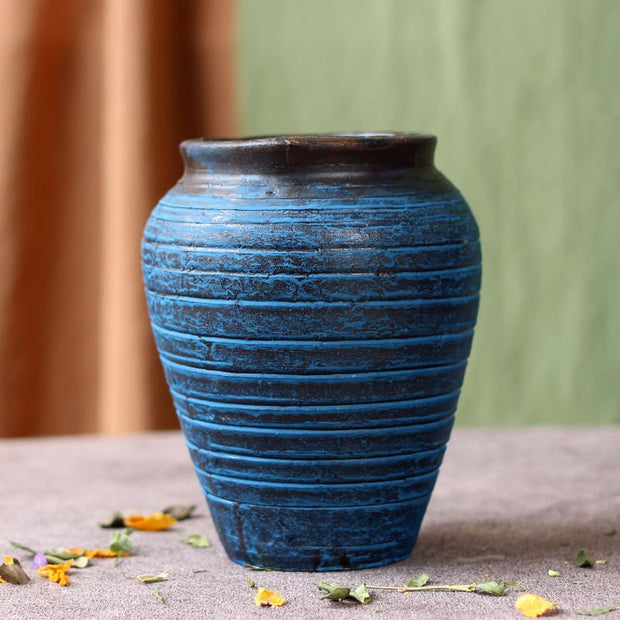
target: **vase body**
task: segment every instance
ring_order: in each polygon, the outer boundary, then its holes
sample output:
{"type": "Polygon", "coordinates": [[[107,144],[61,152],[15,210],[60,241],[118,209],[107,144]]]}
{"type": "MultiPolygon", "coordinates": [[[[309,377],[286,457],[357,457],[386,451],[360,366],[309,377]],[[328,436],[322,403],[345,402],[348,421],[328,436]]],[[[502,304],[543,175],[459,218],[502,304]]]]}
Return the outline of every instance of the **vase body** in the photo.
{"type": "Polygon", "coordinates": [[[143,238],[143,271],[153,332],[184,435],[222,543],[234,562],[279,570],[335,570],[373,567],[405,559],[413,548],[451,430],[477,315],[481,271],[479,235],[475,220],[460,193],[433,165],[435,137],[416,134],[350,134],[219,140],[192,140],[182,143],[185,175],[154,209],[143,238]]]}

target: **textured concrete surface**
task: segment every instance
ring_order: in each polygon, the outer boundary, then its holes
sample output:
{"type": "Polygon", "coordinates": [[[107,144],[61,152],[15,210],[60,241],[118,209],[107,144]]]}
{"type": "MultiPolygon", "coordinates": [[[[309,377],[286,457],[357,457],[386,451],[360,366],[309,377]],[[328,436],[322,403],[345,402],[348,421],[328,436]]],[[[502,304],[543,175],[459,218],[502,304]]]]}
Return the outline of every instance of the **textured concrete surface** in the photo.
{"type": "MultiPolygon", "coordinates": [[[[2,514],[0,520],[0,553],[19,557],[33,581],[25,586],[0,585],[0,616],[6,620],[71,618],[96,619],[246,618],[271,617],[298,619],[313,618],[522,618],[513,606],[519,592],[511,590],[503,597],[453,592],[425,592],[406,595],[387,591],[372,591],[373,601],[367,606],[316,600],[314,581],[336,581],[344,585],[401,585],[425,571],[434,583],[470,583],[498,579],[520,582],[527,590],[559,603],[553,618],[579,618],[576,611],[620,602],[620,427],[568,429],[538,428],[519,430],[455,430],[416,548],[409,560],[383,568],[354,572],[312,574],[306,573],[254,572],[229,562],[218,540],[180,433],[176,432],[114,438],[88,436],[0,441],[2,469],[2,514]],[[95,560],[90,568],[70,571],[71,582],[64,588],[35,576],[26,552],[10,548],[9,539],[42,549],[65,546],[107,546],[111,532],[98,527],[98,521],[115,509],[132,508],[148,514],[174,503],[198,503],[197,518],[179,523],[173,530],[162,532],[135,532],[136,553],[115,567],[112,560],[95,560]],[[256,608],[246,575],[259,586],[277,590],[287,599],[283,608],[256,608]],[[214,545],[201,550],[183,545],[178,534],[205,534],[214,545]],[[590,568],[576,568],[571,560],[582,547],[592,560],[607,560],[590,568]],[[157,573],[169,568],[168,580],[155,584],[141,584],[134,577],[144,573],[157,573]],[[549,568],[561,572],[561,577],[548,577],[549,568]],[[155,595],[156,587],[164,602],[155,595]]],[[[620,617],[620,610],[603,617],[620,617]]]]}

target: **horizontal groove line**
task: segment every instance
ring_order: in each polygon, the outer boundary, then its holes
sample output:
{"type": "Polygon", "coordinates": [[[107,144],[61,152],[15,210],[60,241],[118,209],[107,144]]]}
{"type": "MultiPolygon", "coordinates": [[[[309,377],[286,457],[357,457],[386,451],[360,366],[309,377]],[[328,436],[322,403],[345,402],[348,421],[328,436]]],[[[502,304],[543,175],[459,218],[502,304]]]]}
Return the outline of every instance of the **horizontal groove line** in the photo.
{"type": "Polygon", "coordinates": [[[355,246],[320,248],[296,248],[276,249],[268,247],[253,246],[249,247],[229,246],[201,246],[180,244],[172,241],[163,241],[156,239],[151,239],[147,230],[144,239],[144,244],[170,247],[200,252],[212,252],[216,253],[227,252],[238,254],[245,251],[249,254],[264,254],[269,253],[286,255],[292,253],[314,254],[326,252],[335,252],[344,251],[365,253],[370,252],[407,252],[416,250],[443,249],[467,246],[480,245],[480,239],[441,244],[418,244],[414,246],[387,246],[383,247],[371,246],[355,246]]]}
{"type": "Polygon", "coordinates": [[[479,294],[451,297],[384,300],[371,300],[358,302],[354,301],[257,301],[232,299],[200,298],[157,291],[148,288],[149,294],[159,297],[191,302],[196,302],[200,305],[247,307],[270,307],[279,306],[283,308],[306,307],[315,307],[320,308],[326,306],[349,308],[353,305],[357,308],[366,306],[370,307],[393,306],[430,305],[434,303],[451,302],[461,302],[465,303],[479,298],[479,294]]]}
{"type": "MultiPolygon", "coordinates": [[[[168,365],[177,367],[181,369],[189,368],[200,371],[200,374],[206,374],[230,378],[240,377],[241,378],[271,379],[288,378],[297,378],[301,381],[310,377],[320,377],[321,380],[328,378],[348,379],[360,377],[361,380],[375,376],[378,378],[389,377],[396,377],[400,375],[404,377],[412,373],[418,373],[425,374],[428,372],[440,370],[456,370],[466,366],[467,360],[446,364],[440,364],[418,368],[395,370],[380,370],[364,371],[349,373],[336,373],[317,375],[309,375],[306,373],[269,373],[249,372],[245,373],[220,370],[215,370],[203,369],[185,365],[170,360],[166,360],[168,365]]],[[[316,381],[321,382],[318,378],[316,381]]]]}
{"type": "MultiPolygon", "coordinates": [[[[421,208],[431,206],[440,208],[450,205],[461,205],[464,201],[460,195],[448,194],[433,195],[433,200],[405,202],[401,204],[392,204],[386,203],[374,204],[370,201],[393,201],[398,199],[415,198],[419,194],[406,193],[404,194],[395,194],[362,199],[360,203],[350,204],[343,203],[341,198],[321,198],[321,207],[295,204],[289,196],[281,198],[274,194],[266,195],[260,198],[253,198],[253,200],[268,201],[275,201],[286,200],[289,204],[279,205],[273,210],[282,211],[292,211],[296,212],[310,211],[321,212],[325,206],[333,210],[341,210],[349,212],[363,210],[381,210],[390,211],[414,208],[421,208]]],[[[238,212],[256,213],[264,210],[264,204],[260,204],[255,209],[247,208],[248,199],[243,198],[223,200],[221,204],[191,207],[166,201],[165,196],[157,205],[166,208],[191,211],[212,211],[232,210],[238,212]]],[[[367,188],[369,184],[360,184],[367,188]]]]}
{"type": "MultiPolygon", "coordinates": [[[[413,430],[417,428],[425,426],[440,425],[455,417],[455,412],[453,411],[442,418],[413,423],[382,426],[347,428],[314,428],[310,429],[273,426],[265,427],[242,425],[230,425],[197,420],[184,414],[177,415],[193,425],[207,427],[215,430],[224,429],[238,433],[245,432],[254,435],[262,435],[266,436],[276,434],[281,435],[304,436],[341,436],[346,431],[346,437],[362,437],[388,431],[399,429],[413,430]]],[[[320,457],[324,460],[334,457],[320,457]]],[[[285,456],[272,458],[287,458],[285,456]]]]}
{"type": "MultiPolygon", "coordinates": [[[[350,220],[342,223],[318,221],[281,220],[277,221],[270,220],[254,221],[245,220],[224,222],[220,221],[196,221],[184,219],[178,219],[163,217],[161,213],[154,213],[151,217],[151,223],[159,222],[198,229],[239,229],[246,228],[254,230],[258,228],[265,228],[270,232],[279,226],[292,227],[306,226],[333,231],[347,231],[353,228],[362,228],[366,230],[394,230],[394,220],[388,220],[382,223],[350,220]]],[[[452,216],[442,213],[428,213],[418,218],[424,223],[451,220],[459,225],[468,226],[469,224],[463,213],[452,216]]],[[[277,229],[274,235],[278,235],[277,229]]]]}
{"type": "Polygon", "coordinates": [[[317,488],[320,490],[355,488],[361,488],[366,486],[377,487],[385,486],[392,487],[396,483],[403,481],[414,481],[425,478],[431,478],[438,475],[439,467],[424,472],[420,474],[409,476],[383,480],[376,480],[364,482],[335,482],[331,483],[299,482],[269,481],[211,473],[195,465],[196,469],[208,476],[224,481],[236,482],[241,481],[261,487],[267,488],[276,486],[280,488],[288,488],[293,489],[297,487],[301,489],[306,488],[317,488]]]}
{"type": "MultiPolygon", "coordinates": [[[[170,386],[171,393],[183,401],[187,400],[209,406],[232,409],[263,410],[267,412],[276,410],[283,415],[302,415],[306,413],[317,413],[322,410],[344,412],[353,412],[362,408],[381,409],[388,409],[396,406],[407,407],[442,398],[447,399],[459,397],[461,390],[456,390],[435,396],[389,401],[378,401],[370,403],[355,403],[335,405],[268,405],[241,403],[226,401],[211,400],[194,396],[188,397],[170,386]]],[[[454,415],[451,408],[445,415],[454,415]]],[[[381,426],[376,428],[385,428],[381,426]]]]}
{"type": "Polygon", "coordinates": [[[466,334],[473,334],[474,328],[458,332],[445,334],[443,333],[436,336],[426,336],[378,339],[351,339],[323,340],[287,340],[230,338],[219,336],[210,336],[187,333],[169,329],[158,325],[153,325],[155,330],[163,333],[207,340],[217,343],[229,344],[230,343],[245,345],[256,343],[265,344],[271,344],[277,347],[284,345],[305,347],[311,345],[313,349],[318,345],[324,346],[335,345],[346,343],[347,347],[374,345],[375,344],[389,346],[393,344],[399,345],[408,342],[417,344],[423,342],[429,343],[438,339],[452,339],[457,340],[462,338],[466,334]]]}
{"type": "Polygon", "coordinates": [[[331,378],[343,379],[376,375],[378,378],[386,375],[394,375],[400,373],[404,375],[408,373],[417,373],[421,371],[429,371],[462,367],[467,363],[467,359],[463,359],[455,362],[397,369],[364,370],[349,372],[319,373],[270,373],[248,372],[237,372],[215,369],[203,368],[188,364],[184,364],[171,358],[164,353],[160,353],[160,357],[165,358],[167,364],[183,369],[189,369],[198,370],[204,373],[230,377],[257,378],[275,379],[282,378],[292,378],[297,377],[301,380],[312,377],[318,382],[331,378]]]}
{"type": "Polygon", "coordinates": [[[345,280],[351,277],[364,277],[368,276],[380,278],[388,278],[414,276],[430,277],[437,275],[457,274],[459,272],[481,271],[481,263],[461,267],[449,268],[441,270],[411,271],[369,272],[323,272],[301,273],[279,273],[236,271],[188,269],[165,267],[145,261],[146,264],[160,271],[191,275],[195,274],[206,275],[243,277],[248,278],[264,278],[281,280],[299,278],[305,282],[318,278],[341,278],[345,280]]]}
{"type": "MultiPolygon", "coordinates": [[[[226,502],[230,504],[239,504],[242,506],[255,506],[261,508],[268,508],[274,510],[280,511],[288,509],[293,509],[297,512],[303,510],[313,511],[324,509],[334,511],[349,511],[375,509],[382,512],[391,506],[398,507],[406,505],[414,505],[426,503],[428,495],[424,495],[400,501],[384,502],[380,504],[363,504],[328,506],[324,505],[318,506],[298,505],[276,506],[267,504],[235,502],[212,493],[205,491],[205,495],[219,501],[226,502]]],[[[365,544],[361,548],[366,549],[367,547],[376,546],[381,548],[387,545],[391,547],[391,543],[377,545],[365,544]]],[[[326,547],[312,547],[322,549],[326,547]]],[[[333,547],[328,548],[333,549],[333,547]]]]}
{"type": "MultiPolygon", "coordinates": [[[[220,370],[222,366],[231,366],[231,363],[211,360],[206,360],[201,357],[195,357],[175,354],[163,351],[160,351],[160,358],[164,358],[168,361],[184,368],[190,368],[208,371],[220,370]]],[[[334,372],[330,372],[328,367],[323,367],[313,370],[307,369],[302,373],[294,373],[294,376],[301,375],[305,377],[315,376],[328,377],[335,375],[355,375],[366,372],[371,372],[367,369],[349,370],[340,366],[340,370],[334,372]]],[[[467,358],[455,360],[448,360],[443,363],[429,364],[422,364],[415,366],[405,366],[401,368],[382,368],[375,372],[402,371],[415,371],[440,368],[455,364],[467,363],[467,358]]],[[[274,375],[285,376],[290,376],[292,373],[273,373],[274,375]]]]}
{"type": "MultiPolygon", "coordinates": [[[[420,456],[428,455],[432,457],[436,453],[441,452],[445,450],[445,445],[441,447],[407,453],[401,453],[393,455],[356,457],[330,458],[324,460],[336,463],[353,464],[360,461],[364,461],[364,463],[379,464],[378,462],[390,462],[394,460],[405,461],[420,456]]],[[[274,462],[285,460],[293,464],[297,464],[301,465],[314,463],[315,458],[301,459],[276,457],[254,456],[237,454],[202,448],[194,443],[188,438],[185,439],[189,447],[199,452],[207,452],[211,454],[216,458],[220,457],[233,457],[233,460],[238,459],[246,461],[248,459],[255,461],[264,461],[265,465],[274,462]]]]}
{"type": "Polygon", "coordinates": [[[185,245],[168,241],[150,240],[147,233],[145,237],[145,245],[165,246],[179,249],[183,251],[188,250],[201,253],[212,252],[217,255],[223,252],[229,252],[235,254],[258,254],[281,254],[285,257],[291,253],[300,254],[315,254],[325,252],[340,252],[344,251],[355,252],[407,252],[420,249],[428,250],[433,249],[440,250],[459,247],[480,245],[480,239],[466,242],[431,244],[427,245],[397,246],[381,248],[373,247],[361,247],[311,248],[287,250],[281,250],[270,248],[243,248],[228,246],[185,245]]]}
{"type": "MultiPolygon", "coordinates": [[[[289,338],[278,339],[272,338],[268,340],[236,338],[226,339],[220,336],[211,336],[207,334],[196,334],[192,332],[183,332],[176,330],[171,330],[157,324],[156,319],[152,316],[151,323],[153,329],[162,330],[166,330],[170,333],[207,339],[209,340],[219,338],[222,342],[229,341],[248,343],[257,342],[270,342],[278,345],[282,342],[291,343],[298,343],[302,344],[307,343],[319,344],[330,343],[352,343],[375,342],[383,342],[383,340],[374,339],[364,340],[343,338],[336,340],[325,340],[308,338],[303,340],[292,340],[289,338]]],[[[436,338],[448,336],[455,336],[463,334],[473,333],[473,326],[462,330],[451,332],[443,332],[439,334],[431,336],[421,336],[418,338],[436,338]]],[[[392,338],[387,340],[387,342],[400,340],[399,338],[392,338]]],[[[411,337],[404,336],[401,340],[411,340],[411,337]]]]}

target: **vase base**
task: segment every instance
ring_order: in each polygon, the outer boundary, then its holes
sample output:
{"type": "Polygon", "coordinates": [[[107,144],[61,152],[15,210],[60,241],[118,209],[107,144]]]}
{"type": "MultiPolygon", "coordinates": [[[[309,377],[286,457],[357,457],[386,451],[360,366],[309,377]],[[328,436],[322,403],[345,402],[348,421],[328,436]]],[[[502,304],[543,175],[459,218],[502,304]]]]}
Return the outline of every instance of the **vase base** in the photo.
{"type": "Polygon", "coordinates": [[[239,564],[268,570],[289,571],[335,571],[373,568],[405,560],[412,552],[430,495],[413,501],[371,506],[357,506],[337,508],[303,508],[242,504],[206,494],[207,501],[222,543],[230,559],[239,564]]]}

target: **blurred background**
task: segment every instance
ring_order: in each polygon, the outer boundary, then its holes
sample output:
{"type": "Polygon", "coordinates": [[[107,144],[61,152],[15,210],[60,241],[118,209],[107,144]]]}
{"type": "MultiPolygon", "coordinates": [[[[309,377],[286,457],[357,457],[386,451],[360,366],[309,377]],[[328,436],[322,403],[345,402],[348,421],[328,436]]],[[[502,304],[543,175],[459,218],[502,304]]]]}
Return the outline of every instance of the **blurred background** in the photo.
{"type": "Polygon", "coordinates": [[[0,436],[95,432],[113,434],[178,427],[151,336],[140,274],[140,239],[149,211],[182,172],[177,143],[187,137],[386,130],[431,132],[439,137],[436,163],[469,200],[482,232],[484,277],[479,323],[457,418],[459,426],[519,426],[539,424],[620,424],[620,69],[620,0],[172,0],[0,0],[0,274],[0,436]]]}

